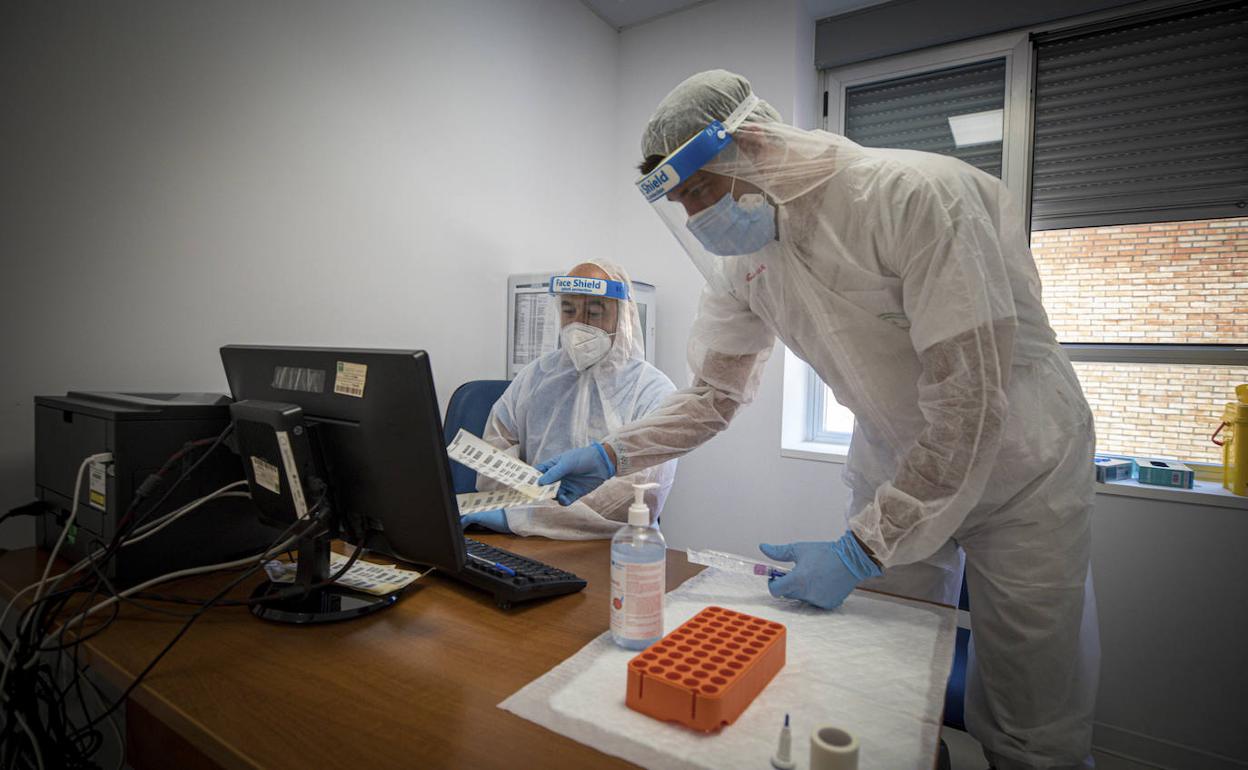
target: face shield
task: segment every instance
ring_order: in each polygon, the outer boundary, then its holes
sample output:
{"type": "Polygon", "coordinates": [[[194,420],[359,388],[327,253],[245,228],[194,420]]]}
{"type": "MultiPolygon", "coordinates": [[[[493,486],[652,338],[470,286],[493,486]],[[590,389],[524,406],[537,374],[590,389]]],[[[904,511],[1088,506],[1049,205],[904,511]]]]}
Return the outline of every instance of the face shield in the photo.
{"type": "Polygon", "coordinates": [[[567,351],[576,369],[582,371],[599,363],[610,353],[616,333],[621,321],[622,310],[629,297],[628,285],[616,280],[564,275],[552,277],[549,291],[555,304],[553,315],[558,318],[560,347],[567,351]]]}
{"type": "Polygon", "coordinates": [[[725,261],[757,253],[777,240],[776,208],[762,189],[749,181],[760,177],[750,158],[733,136],[738,126],[760,101],[751,93],[724,122],[713,121],[666,157],[650,172],[637,181],[637,186],[684,248],[705,278],[713,284],[721,284],[725,273],[725,261]]]}

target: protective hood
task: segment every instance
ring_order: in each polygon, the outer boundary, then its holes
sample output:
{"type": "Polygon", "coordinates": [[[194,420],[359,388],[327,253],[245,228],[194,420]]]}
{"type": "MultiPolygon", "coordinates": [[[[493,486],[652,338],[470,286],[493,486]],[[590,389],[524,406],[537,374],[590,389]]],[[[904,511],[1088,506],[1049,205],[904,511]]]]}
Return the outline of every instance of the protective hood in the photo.
{"type": "MultiPolygon", "coordinates": [[[[631,419],[642,383],[637,376],[638,365],[645,364],[640,314],[632,296],[630,275],[620,265],[604,260],[586,260],[602,269],[613,283],[626,288],[627,298],[617,298],[610,293],[602,296],[617,305],[616,328],[610,332],[610,348],[604,358],[580,371],[567,350],[561,348],[533,362],[540,372],[542,381],[549,382],[552,377],[568,380],[566,394],[557,407],[567,411],[557,422],[564,426],[560,431],[570,429],[572,442],[566,449],[595,440],[631,419]]],[[[551,293],[551,308],[545,314],[546,338],[561,338],[561,301],[567,294],[551,293]]],[[[543,440],[540,452],[550,451],[543,440]]]]}

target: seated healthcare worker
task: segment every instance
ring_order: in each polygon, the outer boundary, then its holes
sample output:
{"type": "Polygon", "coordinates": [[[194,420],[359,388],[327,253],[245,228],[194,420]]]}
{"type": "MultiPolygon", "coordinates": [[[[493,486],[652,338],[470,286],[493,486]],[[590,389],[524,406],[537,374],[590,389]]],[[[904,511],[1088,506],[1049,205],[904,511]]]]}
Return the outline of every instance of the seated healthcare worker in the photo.
{"type": "MultiPolygon", "coordinates": [[[[623,269],[611,263],[595,261],[577,265],[565,276],[552,280],[552,307],[549,312],[560,324],[560,346],[524,367],[492,409],[482,438],[529,464],[590,443],[646,415],[677,389],[666,375],[645,361],[638,308],[631,296],[631,282],[623,269]]],[[[545,503],[464,515],[463,524],[474,524],[494,531],[568,539],[610,538],[626,520],[634,483],[653,482],[660,484],[645,495],[653,516],[658,517],[675,476],[676,459],[640,471],[614,478],[566,508],[552,500],[545,503]]],[[[478,488],[482,491],[497,488],[497,483],[478,475],[478,488]]]]}

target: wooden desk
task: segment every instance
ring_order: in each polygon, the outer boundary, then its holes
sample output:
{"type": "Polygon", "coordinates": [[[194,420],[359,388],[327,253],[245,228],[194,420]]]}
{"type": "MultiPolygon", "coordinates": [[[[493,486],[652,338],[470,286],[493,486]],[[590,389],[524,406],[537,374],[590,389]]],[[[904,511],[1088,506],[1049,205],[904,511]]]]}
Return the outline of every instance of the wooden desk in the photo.
{"type": "MultiPolygon", "coordinates": [[[[499,709],[495,705],[569,656],[608,628],[608,541],[563,542],[483,534],[479,539],[577,573],[590,583],[581,593],[498,611],[490,596],[434,572],[416,583],[396,605],[366,618],[321,626],[298,627],[262,622],[240,607],[216,608],[204,614],[136,690],[127,706],[128,761],[135,770],[154,768],[523,768],[540,767],[619,768],[632,766],[499,709]]],[[[94,669],[116,686],[124,689],[179,628],[180,620],[126,606],[117,624],[83,646],[94,669]]],[[[6,598],[38,579],[45,559],[43,552],[28,549],[0,554],[0,588],[6,598]]],[[[219,574],[172,583],[166,591],[189,596],[209,596],[229,578],[219,574]]],[[[668,552],[668,591],[698,572],[680,552],[668,552]]]]}

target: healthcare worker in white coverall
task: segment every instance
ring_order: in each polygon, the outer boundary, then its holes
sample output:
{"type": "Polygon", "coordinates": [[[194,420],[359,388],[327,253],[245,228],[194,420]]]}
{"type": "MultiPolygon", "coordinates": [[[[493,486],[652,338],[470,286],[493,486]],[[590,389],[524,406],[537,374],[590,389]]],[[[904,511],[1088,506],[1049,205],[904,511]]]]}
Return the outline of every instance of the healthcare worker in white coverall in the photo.
{"type": "MultiPolygon", "coordinates": [[[[590,261],[575,266],[565,275],[552,278],[550,304],[544,315],[545,335],[558,335],[561,346],[526,365],[492,408],[482,439],[528,463],[606,437],[610,432],[647,415],[676,390],[669,378],[645,360],[638,306],[631,295],[631,281],[623,268],[607,261],[590,261]]],[[[496,531],[561,539],[610,538],[627,520],[635,483],[655,482],[658,486],[645,494],[653,518],[660,515],[674,479],[677,459],[614,478],[567,507],[549,502],[464,515],[462,523],[496,531]]],[[[500,487],[481,475],[477,484],[481,491],[500,487]]]]}
{"type": "Polygon", "coordinates": [[[853,494],[847,532],[838,540],[760,547],[772,559],[795,562],[790,574],[769,584],[772,593],[833,609],[858,585],[956,603],[964,556],[973,619],[965,721],[995,769],[1091,767],[1090,737],[1099,663],[1099,642],[1089,568],[1093,487],[1094,422],[1073,371],[1048,322],[1022,216],[1001,181],[951,157],[912,151],[864,148],[841,136],[791,127],[739,75],[712,70],[688,78],[663,99],[644,132],[641,189],[707,279],[688,345],[693,381],[643,419],[612,431],[601,443],[568,451],[539,464],[543,484],[563,480],[559,501],[567,504],[606,479],[682,455],[715,436],[752,397],[776,337],[811,366],[856,417],[845,475],[853,494]]]}

